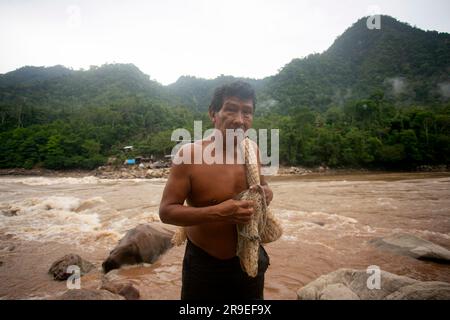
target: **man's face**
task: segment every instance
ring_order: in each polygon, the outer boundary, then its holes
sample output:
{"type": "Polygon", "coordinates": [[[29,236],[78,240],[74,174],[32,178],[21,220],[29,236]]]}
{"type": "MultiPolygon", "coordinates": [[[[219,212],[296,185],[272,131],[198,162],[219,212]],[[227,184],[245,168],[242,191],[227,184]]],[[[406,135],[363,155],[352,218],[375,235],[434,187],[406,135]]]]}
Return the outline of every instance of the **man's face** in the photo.
{"type": "Polygon", "coordinates": [[[222,107],[218,112],[210,112],[210,117],[214,124],[215,128],[221,131],[225,137],[226,129],[241,129],[245,131],[251,128],[253,120],[253,103],[252,99],[242,100],[236,97],[228,97],[224,99],[222,107]]]}

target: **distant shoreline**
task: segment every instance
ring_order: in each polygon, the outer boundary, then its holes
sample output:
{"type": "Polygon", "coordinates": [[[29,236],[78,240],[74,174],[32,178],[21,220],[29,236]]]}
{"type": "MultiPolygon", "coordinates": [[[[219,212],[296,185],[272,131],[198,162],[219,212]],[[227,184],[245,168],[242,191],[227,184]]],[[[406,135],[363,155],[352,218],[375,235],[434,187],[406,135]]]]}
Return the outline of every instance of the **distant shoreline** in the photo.
{"type": "MultiPolygon", "coordinates": [[[[18,168],[0,169],[0,176],[33,176],[56,177],[78,177],[95,176],[99,178],[127,179],[132,178],[138,178],[146,179],[167,177],[170,169],[166,168],[152,169],[141,169],[136,166],[125,166],[117,167],[107,166],[91,170],[83,170],[79,169],[73,170],[53,170],[41,168],[30,169],[18,168]]],[[[437,175],[447,176],[450,172],[450,166],[441,165],[439,166],[424,166],[415,170],[395,170],[377,169],[355,168],[340,168],[338,169],[318,166],[313,168],[281,166],[277,175],[267,176],[270,181],[283,180],[293,178],[306,178],[335,177],[351,175],[393,174],[404,173],[419,174],[419,176],[427,173],[437,175]]]]}
{"type": "Polygon", "coordinates": [[[0,176],[43,176],[66,177],[82,177],[92,175],[96,170],[61,170],[39,169],[35,169],[13,168],[8,169],[0,169],[0,176]]]}

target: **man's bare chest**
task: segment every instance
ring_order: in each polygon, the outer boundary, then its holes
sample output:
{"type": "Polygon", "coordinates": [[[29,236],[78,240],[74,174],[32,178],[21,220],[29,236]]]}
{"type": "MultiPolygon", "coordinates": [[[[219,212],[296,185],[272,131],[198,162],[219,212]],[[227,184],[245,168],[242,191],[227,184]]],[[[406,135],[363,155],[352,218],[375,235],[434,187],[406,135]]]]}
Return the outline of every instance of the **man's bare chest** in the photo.
{"type": "Polygon", "coordinates": [[[222,202],[235,196],[247,188],[246,174],[244,165],[232,164],[223,164],[221,165],[200,165],[193,169],[190,180],[191,184],[191,191],[189,196],[191,204],[198,206],[204,206],[211,205],[222,202]]]}

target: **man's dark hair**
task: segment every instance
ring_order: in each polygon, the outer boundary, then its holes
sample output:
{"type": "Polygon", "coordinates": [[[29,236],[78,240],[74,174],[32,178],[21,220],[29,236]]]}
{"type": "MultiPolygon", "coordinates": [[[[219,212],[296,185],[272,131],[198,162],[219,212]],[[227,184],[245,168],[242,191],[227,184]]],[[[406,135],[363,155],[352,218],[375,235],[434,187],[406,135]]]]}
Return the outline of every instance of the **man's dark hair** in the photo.
{"type": "Polygon", "coordinates": [[[243,81],[239,80],[233,82],[222,85],[220,87],[216,88],[210,105],[208,110],[215,112],[219,112],[222,107],[224,100],[231,97],[236,97],[242,100],[247,100],[251,99],[253,102],[253,111],[255,111],[256,105],[256,99],[255,92],[251,85],[243,81]]]}

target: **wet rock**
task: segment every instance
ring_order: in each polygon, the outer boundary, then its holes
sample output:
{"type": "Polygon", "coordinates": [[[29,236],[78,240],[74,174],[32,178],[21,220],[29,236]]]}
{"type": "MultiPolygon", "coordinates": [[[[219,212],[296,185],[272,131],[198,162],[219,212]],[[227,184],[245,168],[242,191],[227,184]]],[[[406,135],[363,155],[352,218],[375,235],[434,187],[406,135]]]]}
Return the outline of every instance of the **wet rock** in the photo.
{"type": "Polygon", "coordinates": [[[291,174],[294,174],[298,172],[297,169],[299,168],[294,167],[290,167],[289,171],[287,171],[291,174]]]}
{"type": "Polygon", "coordinates": [[[112,281],[105,279],[103,279],[101,289],[109,291],[115,294],[121,295],[122,296],[127,300],[139,300],[140,296],[140,293],[138,289],[129,281],[112,281]]]}
{"type": "Polygon", "coordinates": [[[131,173],[126,172],[122,172],[120,176],[120,178],[125,179],[132,179],[133,177],[131,173]]]}
{"type": "Polygon", "coordinates": [[[82,276],[90,271],[96,267],[93,264],[83,259],[79,255],[73,254],[69,254],[54,262],[51,266],[48,272],[56,280],[61,280],[59,281],[65,280],[73,274],[68,272],[68,267],[72,265],[77,265],[80,269],[80,275],[82,276]]]}
{"type": "Polygon", "coordinates": [[[160,223],[156,223],[143,224],[139,225],[135,228],[128,231],[124,237],[120,240],[118,244],[110,253],[109,257],[103,262],[102,266],[105,273],[118,268],[123,265],[127,264],[152,263],[156,261],[160,255],[172,247],[171,239],[174,233],[174,231],[160,223]]]}
{"type": "Polygon", "coordinates": [[[95,172],[95,176],[102,178],[113,179],[141,179],[164,178],[168,176],[170,172],[170,168],[166,167],[169,165],[163,162],[156,165],[157,166],[153,165],[141,163],[140,165],[136,166],[131,166],[117,167],[110,165],[97,168],[95,172]]]}
{"type": "Polygon", "coordinates": [[[158,169],[165,168],[169,165],[166,163],[161,161],[157,161],[155,162],[151,164],[150,163],[150,168],[154,169],[158,169]]]}
{"type": "Polygon", "coordinates": [[[331,273],[322,276],[298,290],[297,295],[297,299],[302,300],[351,300],[359,299],[364,300],[379,300],[386,299],[390,300],[405,299],[411,300],[418,299],[428,300],[429,299],[450,299],[450,283],[431,281],[433,282],[423,282],[403,276],[396,275],[385,271],[380,271],[380,288],[369,289],[368,284],[369,277],[373,276],[373,272],[368,274],[366,270],[340,269],[331,273]]]}
{"type": "Polygon", "coordinates": [[[311,173],[312,173],[312,171],[308,169],[301,167],[297,167],[291,166],[293,167],[285,168],[279,168],[278,170],[278,174],[283,175],[305,175],[311,173]]]}
{"type": "Polygon", "coordinates": [[[165,176],[165,174],[163,170],[158,170],[150,169],[146,171],[145,178],[161,178],[165,176]]]}
{"type": "Polygon", "coordinates": [[[154,170],[150,169],[146,171],[145,177],[148,178],[152,178],[154,173],[154,170]]]}
{"type": "Polygon", "coordinates": [[[438,165],[434,166],[426,165],[421,165],[416,168],[417,171],[428,172],[445,172],[449,171],[449,166],[447,165],[438,165]]]}
{"type": "Polygon", "coordinates": [[[124,300],[124,297],[106,290],[86,289],[73,289],[67,291],[61,295],[54,298],[51,300],[124,300]]]}
{"type": "Polygon", "coordinates": [[[2,207],[1,212],[3,215],[8,217],[17,216],[17,214],[21,209],[18,207],[6,207],[8,208],[3,208],[2,207]]]}
{"type": "Polygon", "coordinates": [[[440,263],[449,264],[450,262],[450,251],[443,247],[426,240],[420,238],[409,234],[396,234],[383,238],[378,238],[370,240],[370,243],[381,250],[387,250],[397,254],[409,256],[421,260],[428,260],[440,263]]]}
{"type": "Polygon", "coordinates": [[[344,285],[340,283],[335,283],[337,284],[331,284],[325,287],[322,291],[320,297],[321,300],[360,300],[358,296],[351,289],[344,285]]]}
{"type": "Polygon", "coordinates": [[[303,174],[308,172],[310,170],[307,170],[303,168],[299,167],[290,167],[290,169],[288,171],[289,174],[303,174]]]}
{"type": "Polygon", "coordinates": [[[331,169],[327,166],[320,166],[317,168],[317,172],[321,173],[329,171],[331,169]]]}
{"type": "Polygon", "coordinates": [[[419,300],[423,299],[432,300],[446,300],[450,299],[450,284],[442,282],[431,281],[427,282],[419,282],[412,285],[403,287],[398,290],[385,298],[392,300],[419,300]]]}

